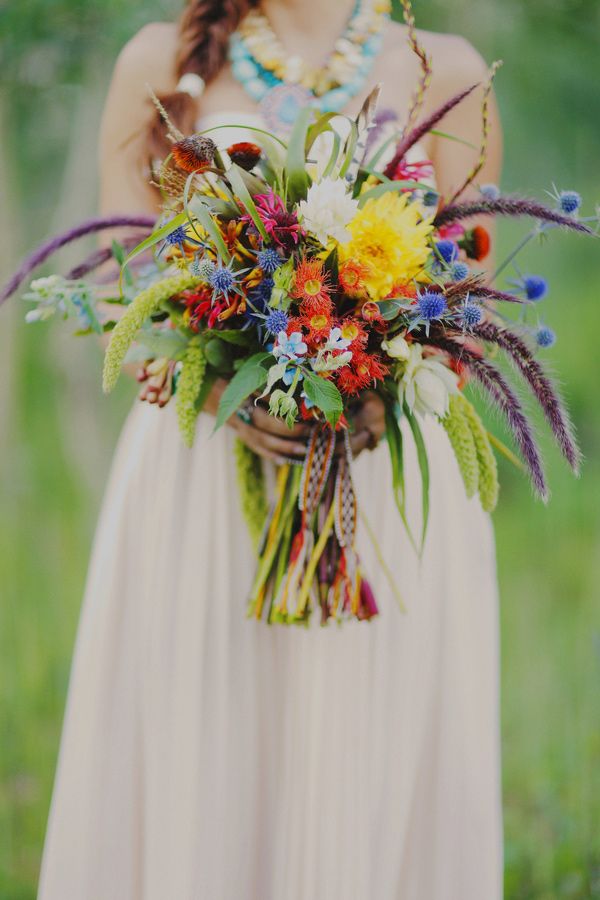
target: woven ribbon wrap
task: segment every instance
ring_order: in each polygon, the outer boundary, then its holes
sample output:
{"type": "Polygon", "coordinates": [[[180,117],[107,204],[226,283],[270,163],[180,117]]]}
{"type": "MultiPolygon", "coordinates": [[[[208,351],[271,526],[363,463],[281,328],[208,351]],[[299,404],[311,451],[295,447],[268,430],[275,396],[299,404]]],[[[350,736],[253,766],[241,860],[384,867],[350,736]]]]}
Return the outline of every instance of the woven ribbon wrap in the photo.
{"type": "Polygon", "coordinates": [[[305,623],[315,607],[320,607],[322,624],[331,619],[353,618],[368,619],[378,612],[371,589],[362,577],[356,548],[357,504],[351,473],[352,457],[347,433],[341,445],[335,432],[324,425],[313,430],[302,467],[284,466],[279,471],[275,500],[259,554],[259,567],[249,606],[249,614],[260,619],[267,600],[269,604],[268,622],[305,623]]]}

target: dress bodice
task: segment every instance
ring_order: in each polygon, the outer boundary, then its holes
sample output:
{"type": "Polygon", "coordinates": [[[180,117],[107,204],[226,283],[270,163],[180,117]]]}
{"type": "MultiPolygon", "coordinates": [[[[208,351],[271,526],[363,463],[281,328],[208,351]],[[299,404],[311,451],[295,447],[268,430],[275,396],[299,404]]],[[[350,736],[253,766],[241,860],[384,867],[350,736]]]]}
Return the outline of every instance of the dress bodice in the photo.
{"type": "MultiPolygon", "coordinates": [[[[220,148],[225,148],[238,141],[256,141],[259,145],[264,136],[259,133],[268,129],[258,113],[225,111],[203,116],[197,120],[196,126],[199,131],[215,128],[210,135],[220,148]],[[259,129],[254,132],[247,129],[259,129]]],[[[396,119],[391,119],[378,127],[377,139],[367,153],[367,160],[373,156],[381,145],[398,129],[396,119]]],[[[328,160],[331,146],[331,134],[325,133],[318,138],[313,152],[318,164],[319,159],[328,160]]],[[[406,161],[411,164],[427,160],[427,154],[421,144],[415,144],[406,155],[406,161]]],[[[348,128],[348,119],[341,115],[331,120],[331,124],[344,139],[348,128]]],[[[378,168],[383,168],[393,155],[395,143],[391,142],[378,162],[378,168]]],[[[435,176],[419,174],[418,180],[428,184],[435,189],[435,176]]]]}

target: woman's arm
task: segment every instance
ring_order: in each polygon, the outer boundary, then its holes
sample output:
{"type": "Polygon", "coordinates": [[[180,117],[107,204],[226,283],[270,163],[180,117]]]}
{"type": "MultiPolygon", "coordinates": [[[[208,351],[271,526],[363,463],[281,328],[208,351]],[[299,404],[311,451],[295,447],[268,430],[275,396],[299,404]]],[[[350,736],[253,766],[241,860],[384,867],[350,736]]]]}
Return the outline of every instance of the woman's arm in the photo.
{"type": "MultiPolygon", "coordinates": [[[[464,144],[439,136],[435,136],[432,152],[440,192],[447,201],[462,183],[470,169],[478,161],[482,130],[482,87],[478,87],[474,92],[446,116],[440,126],[441,130],[473,145],[477,149],[472,149],[464,144]]],[[[432,105],[440,104],[459,91],[472,84],[484,82],[487,76],[488,67],[478,52],[462,37],[446,36],[434,60],[434,71],[437,75],[432,84],[430,101],[432,105]]],[[[475,185],[466,190],[464,197],[477,195],[476,185],[499,182],[502,162],[502,130],[495,98],[492,92],[489,101],[489,137],[485,164],[475,180],[475,185]]],[[[493,235],[493,219],[488,216],[468,221],[470,225],[481,224],[493,235]]],[[[479,265],[491,274],[493,270],[493,260],[490,256],[479,265]]]]}

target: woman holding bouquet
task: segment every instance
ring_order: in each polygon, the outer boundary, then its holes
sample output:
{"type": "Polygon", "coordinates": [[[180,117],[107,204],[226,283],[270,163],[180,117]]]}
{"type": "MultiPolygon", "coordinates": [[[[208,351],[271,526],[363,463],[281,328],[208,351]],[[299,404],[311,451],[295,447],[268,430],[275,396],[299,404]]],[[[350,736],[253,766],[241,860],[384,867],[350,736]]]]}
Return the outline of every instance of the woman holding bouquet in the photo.
{"type": "MultiPolygon", "coordinates": [[[[367,392],[358,406],[351,439],[358,498],[409,609],[401,615],[363,525],[358,548],[380,601],[382,614],[371,621],[293,629],[245,620],[243,609],[255,562],[234,488],[234,439],[238,437],[269,463],[304,454],[307,430],[298,424],[292,431],[257,406],[212,436],[213,419],[224,384],[216,383],[200,420],[193,450],[182,445],[173,414],[146,403],[135,406],[121,436],[97,534],[77,645],[40,884],[40,900],[197,900],[481,900],[501,897],[502,870],[498,708],[497,599],[492,531],[477,499],[467,500],[444,429],[431,418],[424,427],[432,479],[430,528],[420,562],[407,540],[392,496],[388,454],[378,443],[385,430],[381,401],[367,392]]],[[[125,47],[116,65],[100,136],[101,204],[106,213],[158,212],[158,196],[148,173],[148,161],[169,151],[148,99],[149,83],[183,133],[219,125],[230,126],[211,133],[221,147],[249,138],[237,125],[285,132],[298,105],[337,89],[334,109],[355,114],[374,84],[380,81],[388,125],[399,128],[409,108],[419,66],[406,44],[407,28],[388,21],[385,4],[344,0],[190,0],[178,25],[149,24],[125,47]]],[[[434,71],[426,102],[432,106],[486,76],[480,56],[462,38],[419,32],[434,71]]],[[[405,164],[448,196],[474,160],[464,144],[430,136],[405,164]]],[[[446,117],[444,129],[471,143],[479,143],[481,99],[475,94],[446,117]]],[[[498,180],[500,153],[495,110],[483,183],[498,180]]],[[[407,455],[406,484],[417,482],[417,459],[407,455]]],[[[407,512],[417,522],[417,502],[407,512]]]]}

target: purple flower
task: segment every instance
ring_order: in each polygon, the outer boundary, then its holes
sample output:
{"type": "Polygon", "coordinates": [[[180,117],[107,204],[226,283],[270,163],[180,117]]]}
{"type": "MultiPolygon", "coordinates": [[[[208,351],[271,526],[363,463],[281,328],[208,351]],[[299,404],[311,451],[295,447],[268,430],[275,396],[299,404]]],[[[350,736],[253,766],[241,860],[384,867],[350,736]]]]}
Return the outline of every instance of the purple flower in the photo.
{"type": "Polygon", "coordinates": [[[458,282],[463,280],[467,278],[469,274],[469,268],[468,264],[461,260],[457,260],[452,265],[450,274],[452,281],[458,282]]]}
{"type": "Polygon", "coordinates": [[[270,275],[274,273],[282,264],[283,262],[276,249],[268,247],[258,252],[257,257],[257,264],[262,269],[265,274],[270,275]]]}
{"type": "Polygon", "coordinates": [[[480,324],[483,316],[483,312],[480,305],[472,301],[466,301],[460,310],[459,317],[461,322],[465,328],[470,329],[480,324]]]}

